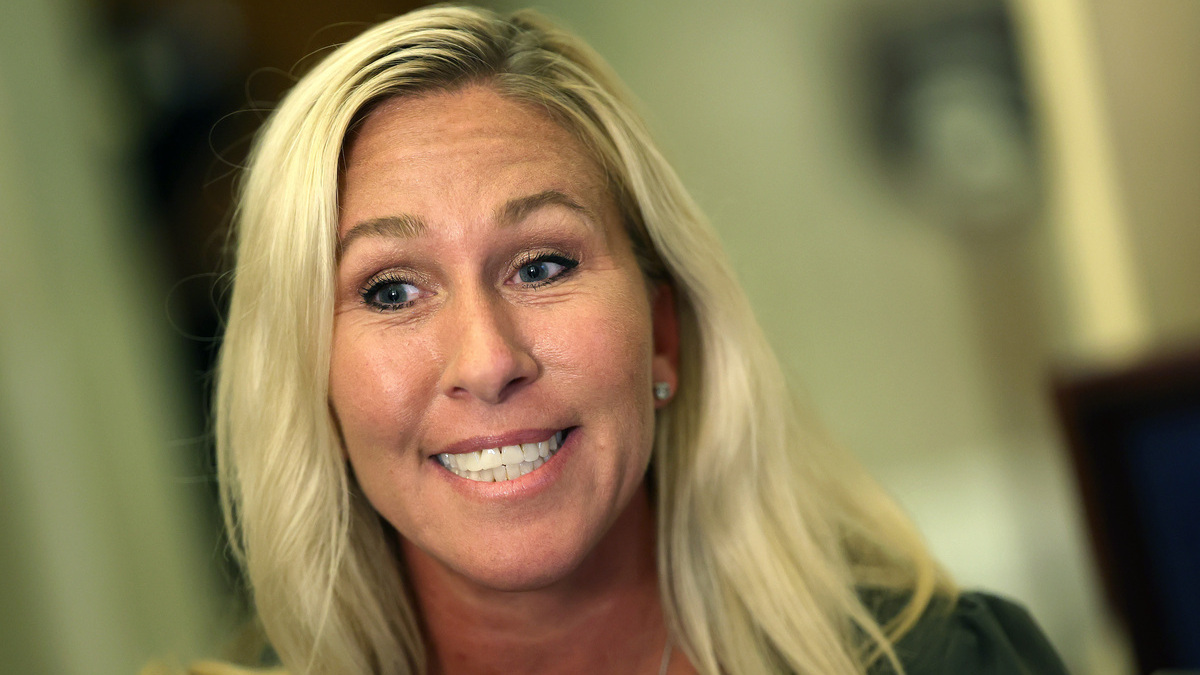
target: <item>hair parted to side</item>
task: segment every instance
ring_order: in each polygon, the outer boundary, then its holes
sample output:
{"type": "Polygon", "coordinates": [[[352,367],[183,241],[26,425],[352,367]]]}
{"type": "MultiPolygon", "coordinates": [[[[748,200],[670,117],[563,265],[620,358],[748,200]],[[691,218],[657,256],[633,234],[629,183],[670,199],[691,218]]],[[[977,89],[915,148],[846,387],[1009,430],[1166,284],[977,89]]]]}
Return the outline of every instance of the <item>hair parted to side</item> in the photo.
{"type": "Polygon", "coordinates": [[[881,657],[898,666],[890,644],[918,618],[936,592],[954,593],[902,512],[853,461],[824,442],[800,413],[714,233],[651,140],[618,80],[588,46],[530,11],[504,17],[482,9],[443,6],[415,11],[374,27],[330,54],[295,86],[261,131],[250,159],[236,218],[237,254],[231,303],[218,372],[215,418],[222,500],[234,550],[246,569],[262,625],[290,673],[423,673],[426,659],[418,619],[391,534],[349,476],[328,399],[338,215],[339,164],[347,133],[374,105],[385,99],[480,84],[541,109],[582,140],[606,172],[645,274],[674,286],[682,341],[678,392],[672,404],[658,412],[653,462],[657,481],[658,563],[663,606],[675,639],[701,673],[860,673],[881,657]],[[902,599],[903,610],[881,621],[861,594],[875,587],[902,599]]]}

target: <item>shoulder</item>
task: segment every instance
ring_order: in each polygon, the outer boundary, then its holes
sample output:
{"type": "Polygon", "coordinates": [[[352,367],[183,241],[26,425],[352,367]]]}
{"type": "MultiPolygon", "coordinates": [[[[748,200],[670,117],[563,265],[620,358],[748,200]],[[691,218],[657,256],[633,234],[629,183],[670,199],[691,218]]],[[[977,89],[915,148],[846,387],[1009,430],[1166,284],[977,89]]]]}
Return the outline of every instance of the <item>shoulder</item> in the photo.
{"type": "Polygon", "coordinates": [[[1066,675],[1065,666],[1037,624],[1024,608],[1006,599],[980,592],[966,592],[958,595],[956,599],[935,600],[915,625],[895,645],[896,652],[908,675],[1066,675]]]}

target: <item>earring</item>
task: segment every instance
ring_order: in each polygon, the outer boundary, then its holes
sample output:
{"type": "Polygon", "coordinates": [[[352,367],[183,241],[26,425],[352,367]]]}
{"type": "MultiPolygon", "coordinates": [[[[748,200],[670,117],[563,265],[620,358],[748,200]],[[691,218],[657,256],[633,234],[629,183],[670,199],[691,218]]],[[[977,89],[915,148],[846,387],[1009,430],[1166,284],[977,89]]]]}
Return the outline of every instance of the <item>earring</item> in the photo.
{"type": "Polygon", "coordinates": [[[655,400],[666,401],[671,395],[671,388],[669,384],[665,382],[658,382],[654,384],[653,392],[655,400]]]}

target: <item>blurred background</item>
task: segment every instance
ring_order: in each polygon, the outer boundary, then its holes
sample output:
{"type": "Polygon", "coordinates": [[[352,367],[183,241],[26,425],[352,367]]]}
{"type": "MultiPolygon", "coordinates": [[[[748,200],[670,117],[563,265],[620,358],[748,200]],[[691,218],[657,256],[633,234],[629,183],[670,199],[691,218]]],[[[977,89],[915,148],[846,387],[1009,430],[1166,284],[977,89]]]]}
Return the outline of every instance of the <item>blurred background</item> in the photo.
{"type": "MultiPolygon", "coordinates": [[[[1122,675],[1170,666],[1200,668],[1200,590],[1196,582],[1198,444],[1195,366],[1200,340],[1200,4],[1194,0],[709,0],[543,0],[535,5],[574,29],[602,53],[631,87],[666,154],[712,219],[788,371],[832,430],[911,512],[935,552],[961,583],[1017,597],[1031,609],[1075,673],[1122,675]],[[1190,592],[1192,611],[1170,603],[1190,592]]],[[[153,657],[178,661],[216,654],[246,610],[220,535],[207,420],[208,377],[226,286],[221,274],[234,179],[252,133],[303,67],[371,22],[422,4],[373,0],[5,0],[0,6],[0,628],[0,670],[16,673],[130,673],[153,657]]]]}

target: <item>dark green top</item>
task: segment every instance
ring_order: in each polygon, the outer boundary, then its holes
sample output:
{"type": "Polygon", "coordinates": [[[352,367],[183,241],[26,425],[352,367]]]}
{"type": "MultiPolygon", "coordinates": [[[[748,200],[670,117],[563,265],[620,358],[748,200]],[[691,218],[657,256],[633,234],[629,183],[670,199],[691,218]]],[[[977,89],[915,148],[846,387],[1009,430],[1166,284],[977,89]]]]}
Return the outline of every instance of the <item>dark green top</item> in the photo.
{"type": "MultiPolygon", "coordinates": [[[[1025,609],[1005,599],[982,593],[970,592],[961,594],[952,608],[948,602],[934,603],[911,630],[901,638],[894,648],[908,675],[1067,675],[1066,668],[1042,632],[1025,609]]],[[[882,663],[880,668],[872,669],[873,675],[893,672],[890,666],[882,663]]]]}

